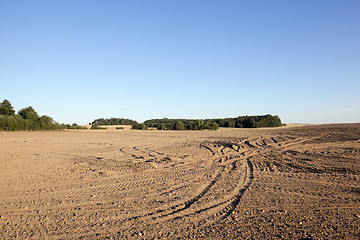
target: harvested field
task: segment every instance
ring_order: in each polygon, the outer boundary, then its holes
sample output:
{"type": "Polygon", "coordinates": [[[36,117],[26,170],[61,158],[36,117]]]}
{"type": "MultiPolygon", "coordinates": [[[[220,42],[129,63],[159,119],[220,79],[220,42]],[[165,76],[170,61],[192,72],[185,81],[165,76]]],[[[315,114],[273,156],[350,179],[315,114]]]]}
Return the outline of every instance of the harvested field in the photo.
{"type": "Polygon", "coordinates": [[[360,124],[340,124],[269,129],[221,129],[216,131],[95,131],[29,132],[0,132],[0,238],[39,239],[101,239],[105,238],[114,239],[128,238],[141,239],[209,238],[274,239],[278,238],[293,239],[360,239],[360,124]]]}

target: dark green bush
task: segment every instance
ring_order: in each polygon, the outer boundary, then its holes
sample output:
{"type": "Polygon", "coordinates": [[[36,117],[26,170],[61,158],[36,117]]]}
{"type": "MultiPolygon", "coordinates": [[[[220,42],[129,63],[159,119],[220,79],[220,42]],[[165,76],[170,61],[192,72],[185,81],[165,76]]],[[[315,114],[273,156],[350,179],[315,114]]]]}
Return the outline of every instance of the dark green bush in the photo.
{"type": "Polygon", "coordinates": [[[134,130],[147,130],[148,128],[148,126],[144,124],[136,124],[132,125],[131,129],[134,130]]]}

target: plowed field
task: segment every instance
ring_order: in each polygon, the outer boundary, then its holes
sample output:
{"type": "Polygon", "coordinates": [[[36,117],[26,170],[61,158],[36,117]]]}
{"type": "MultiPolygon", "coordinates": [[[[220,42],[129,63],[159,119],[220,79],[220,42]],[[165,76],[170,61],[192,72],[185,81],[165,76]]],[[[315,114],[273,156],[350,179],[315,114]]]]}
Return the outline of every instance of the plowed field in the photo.
{"type": "Polygon", "coordinates": [[[0,132],[0,239],[39,239],[121,239],[125,238],[144,239],[230,238],[253,239],[275,238],[296,239],[336,239],[341,238],[360,239],[360,124],[342,124],[270,129],[221,129],[217,131],[134,131],[125,130],[111,131],[93,130],[53,132],[0,132]]]}

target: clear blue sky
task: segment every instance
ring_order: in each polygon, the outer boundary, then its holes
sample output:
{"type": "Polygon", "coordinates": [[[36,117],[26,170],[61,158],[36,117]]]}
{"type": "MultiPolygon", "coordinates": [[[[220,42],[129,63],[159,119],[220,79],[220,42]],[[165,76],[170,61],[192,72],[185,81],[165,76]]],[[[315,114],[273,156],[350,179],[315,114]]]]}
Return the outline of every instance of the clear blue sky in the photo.
{"type": "Polygon", "coordinates": [[[169,1],[91,1],[87,0],[47,1],[4,1],[0,1],[0,101],[7,98],[16,110],[31,105],[41,115],[49,115],[59,122],[84,124],[92,121],[96,118],[121,117],[134,119],[140,122],[151,118],[215,118],[267,114],[279,115],[285,123],[299,122],[306,123],[360,122],[360,1],[356,0],[298,0],[214,1],[210,0],[196,1],[173,0],[169,1]]]}

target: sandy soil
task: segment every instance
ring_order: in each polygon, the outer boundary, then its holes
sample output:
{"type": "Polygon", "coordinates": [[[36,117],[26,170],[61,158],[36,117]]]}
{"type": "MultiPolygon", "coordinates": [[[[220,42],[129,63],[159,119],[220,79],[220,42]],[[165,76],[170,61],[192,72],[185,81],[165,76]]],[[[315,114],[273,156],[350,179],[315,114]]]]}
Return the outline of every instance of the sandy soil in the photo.
{"type": "Polygon", "coordinates": [[[238,238],[245,239],[340,239],[360,239],[360,124],[343,124],[271,129],[237,129],[213,131],[75,131],[49,132],[0,132],[0,238],[39,239],[121,239],[125,238],[142,239],[185,239],[189,238],[224,239],[238,238]]]}

